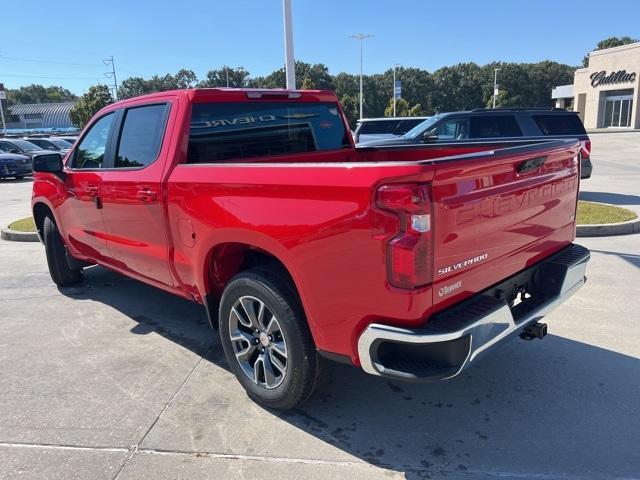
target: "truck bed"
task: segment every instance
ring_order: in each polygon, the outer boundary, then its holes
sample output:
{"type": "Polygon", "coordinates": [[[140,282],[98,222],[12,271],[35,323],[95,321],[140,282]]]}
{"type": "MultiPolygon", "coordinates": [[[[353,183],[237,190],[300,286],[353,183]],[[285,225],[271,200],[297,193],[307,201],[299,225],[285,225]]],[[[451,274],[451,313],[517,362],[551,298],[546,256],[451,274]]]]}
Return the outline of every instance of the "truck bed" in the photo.
{"type": "MultiPolygon", "coordinates": [[[[432,314],[502,280],[572,243],[579,171],[577,159],[580,143],[573,141],[530,142],[470,142],[453,148],[427,145],[421,148],[368,148],[291,156],[280,160],[178,165],[169,176],[168,187],[169,211],[171,235],[180,238],[179,218],[195,215],[194,228],[198,238],[204,237],[203,245],[231,242],[238,231],[256,248],[277,254],[298,286],[318,348],[350,356],[357,363],[356,337],[371,317],[402,326],[422,326],[432,314]],[[395,218],[371,206],[376,188],[386,182],[422,182],[430,185],[433,219],[432,284],[407,293],[389,286],[386,277],[384,247],[398,227],[395,218]],[[517,168],[531,161],[541,163],[520,173],[517,168]]],[[[175,257],[178,276],[207,284],[201,266],[207,251],[195,257],[183,251],[178,243],[175,257]]]]}

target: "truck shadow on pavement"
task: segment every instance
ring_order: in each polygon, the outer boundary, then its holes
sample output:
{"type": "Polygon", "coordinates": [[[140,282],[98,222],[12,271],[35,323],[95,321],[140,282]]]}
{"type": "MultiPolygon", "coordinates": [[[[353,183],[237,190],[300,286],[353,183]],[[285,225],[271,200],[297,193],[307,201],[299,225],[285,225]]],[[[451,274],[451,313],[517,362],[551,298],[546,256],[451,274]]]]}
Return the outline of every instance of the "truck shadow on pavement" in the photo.
{"type": "Polygon", "coordinates": [[[601,192],[579,191],[579,198],[580,200],[605,203],[622,206],[627,205],[640,205],[640,196],[628,194],[601,192]]]}
{"type": "Polygon", "coordinates": [[[67,296],[104,303],[136,321],[130,333],[138,335],[157,334],[206,358],[205,373],[193,376],[185,386],[185,398],[165,415],[177,415],[158,422],[149,436],[149,448],[176,448],[181,451],[311,459],[327,462],[364,462],[403,474],[407,478],[434,478],[463,476],[490,477],[567,476],[599,478],[636,476],[640,470],[640,359],[553,335],[540,342],[515,339],[458,378],[443,383],[429,384],[397,383],[365,374],[356,368],[336,364],[325,385],[312,400],[299,409],[285,413],[262,410],[239,393],[240,388],[228,372],[221,347],[210,330],[203,307],[98,267],[88,269],[84,286],[60,289],[67,296]],[[191,388],[211,393],[206,402],[190,401],[189,383],[200,384],[191,388]],[[171,447],[161,442],[170,437],[171,447]],[[212,387],[202,387],[209,380],[212,387]]]}
{"type": "Polygon", "coordinates": [[[616,256],[626,261],[635,267],[640,269],[640,255],[631,253],[624,253],[594,249],[590,249],[591,252],[600,253],[600,254],[616,256]]]}

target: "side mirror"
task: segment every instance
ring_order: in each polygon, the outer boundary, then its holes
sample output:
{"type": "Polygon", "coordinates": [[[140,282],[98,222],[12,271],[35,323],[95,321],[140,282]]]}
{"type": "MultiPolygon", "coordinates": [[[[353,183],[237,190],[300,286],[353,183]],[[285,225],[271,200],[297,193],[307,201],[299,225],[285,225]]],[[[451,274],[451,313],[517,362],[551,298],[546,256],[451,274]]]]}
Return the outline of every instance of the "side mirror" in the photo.
{"type": "Polygon", "coordinates": [[[59,174],[63,173],[63,157],[58,153],[46,153],[41,154],[35,154],[32,159],[32,168],[33,172],[37,172],[59,174]]]}
{"type": "Polygon", "coordinates": [[[14,154],[20,154],[20,151],[18,149],[14,148],[10,148],[7,153],[14,154]]]}
{"type": "Polygon", "coordinates": [[[427,131],[422,134],[422,141],[425,142],[434,142],[438,140],[438,134],[437,134],[435,129],[433,130],[427,131]]]}

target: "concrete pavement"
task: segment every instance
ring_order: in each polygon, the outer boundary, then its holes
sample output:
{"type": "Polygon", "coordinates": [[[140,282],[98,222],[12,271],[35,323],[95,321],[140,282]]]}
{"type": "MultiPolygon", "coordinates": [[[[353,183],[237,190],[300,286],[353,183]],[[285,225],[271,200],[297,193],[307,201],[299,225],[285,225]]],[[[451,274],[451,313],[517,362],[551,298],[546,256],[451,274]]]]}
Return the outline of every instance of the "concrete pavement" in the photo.
{"type": "MultiPolygon", "coordinates": [[[[285,414],[268,411],[249,401],[226,367],[219,343],[208,329],[203,308],[101,268],[89,268],[83,286],[58,290],[49,278],[41,244],[0,243],[0,479],[81,479],[299,478],[528,478],[563,479],[640,478],[640,297],[637,293],[640,268],[640,235],[629,236],[579,239],[593,252],[586,286],[547,318],[550,334],[544,341],[523,342],[517,338],[459,378],[441,384],[419,385],[389,382],[337,364],[322,392],[302,408],[285,414]]],[[[629,208],[640,208],[640,138],[603,134],[594,136],[594,178],[583,182],[583,195],[612,195],[629,208]]],[[[0,224],[28,214],[29,183],[12,183],[0,182],[0,224]]]]}

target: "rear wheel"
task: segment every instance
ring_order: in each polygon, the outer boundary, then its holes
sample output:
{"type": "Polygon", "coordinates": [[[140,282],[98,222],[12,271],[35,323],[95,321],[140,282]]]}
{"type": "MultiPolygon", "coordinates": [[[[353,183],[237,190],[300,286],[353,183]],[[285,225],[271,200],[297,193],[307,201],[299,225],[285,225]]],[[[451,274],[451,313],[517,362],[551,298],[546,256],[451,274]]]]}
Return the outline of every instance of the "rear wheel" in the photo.
{"type": "Polygon", "coordinates": [[[318,383],[321,360],[317,353],[303,312],[290,284],[286,279],[262,269],[251,269],[236,275],[225,288],[220,304],[219,323],[219,332],[227,360],[232,370],[250,397],[256,402],[268,407],[285,410],[298,406],[310,397],[318,383]]]}
{"type": "Polygon", "coordinates": [[[65,246],[57,226],[51,217],[47,216],[44,220],[43,227],[43,234],[47,261],[50,274],[53,281],[59,286],[69,286],[79,283],[82,279],[82,268],[71,268],[67,259],[67,254],[65,246]]]}

